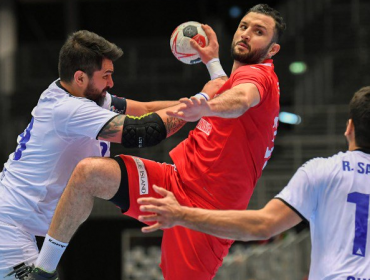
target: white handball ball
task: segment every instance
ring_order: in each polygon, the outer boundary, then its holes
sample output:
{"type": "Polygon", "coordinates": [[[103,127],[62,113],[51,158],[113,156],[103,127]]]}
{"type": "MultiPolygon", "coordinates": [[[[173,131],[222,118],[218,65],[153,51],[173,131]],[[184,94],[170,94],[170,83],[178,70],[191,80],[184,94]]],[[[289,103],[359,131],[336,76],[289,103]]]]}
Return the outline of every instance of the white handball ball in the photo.
{"type": "Polygon", "coordinates": [[[191,47],[190,43],[190,39],[194,39],[201,47],[205,47],[208,43],[208,39],[200,23],[194,21],[190,21],[182,24],[177,27],[173,32],[170,39],[170,44],[171,50],[175,57],[180,61],[186,64],[193,64],[200,63],[201,59],[197,51],[191,47]]]}

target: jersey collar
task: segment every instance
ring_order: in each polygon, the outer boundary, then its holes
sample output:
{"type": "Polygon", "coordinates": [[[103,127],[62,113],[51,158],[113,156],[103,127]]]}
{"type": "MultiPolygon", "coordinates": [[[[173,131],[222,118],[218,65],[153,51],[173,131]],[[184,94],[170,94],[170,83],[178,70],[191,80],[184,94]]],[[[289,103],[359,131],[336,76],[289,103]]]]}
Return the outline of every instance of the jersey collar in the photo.
{"type": "Polygon", "coordinates": [[[355,149],[355,151],[359,151],[363,152],[367,154],[370,154],[370,149],[364,148],[357,148],[359,149],[355,149]]]}
{"type": "Polygon", "coordinates": [[[273,59],[266,59],[260,64],[268,66],[272,66],[273,64],[273,59]]]}
{"type": "Polygon", "coordinates": [[[56,85],[60,88],[66,92],[71,95],[68,91],[68,90],[63,87],[59,79],[57,82],[56,80],[56,85]]]}

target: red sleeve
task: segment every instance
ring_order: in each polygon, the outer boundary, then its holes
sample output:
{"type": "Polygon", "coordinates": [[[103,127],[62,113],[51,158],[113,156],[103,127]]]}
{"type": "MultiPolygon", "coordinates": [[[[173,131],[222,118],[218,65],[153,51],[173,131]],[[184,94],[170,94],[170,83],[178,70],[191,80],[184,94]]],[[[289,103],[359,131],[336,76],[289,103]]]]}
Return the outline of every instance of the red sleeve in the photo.
{"type": "Polygon", "coordinates": [[[266,74],[261,67],[256,66],[252,65],[248,65],[239,68],[232,74],[230,78],[231,82],[231,87],[233,87],[240,84],[246,83],[250,83],[255,84],[258,90],[262,101],[267,93],[269,92],[268,88],[269,80],[266,75],[266,74]]]}

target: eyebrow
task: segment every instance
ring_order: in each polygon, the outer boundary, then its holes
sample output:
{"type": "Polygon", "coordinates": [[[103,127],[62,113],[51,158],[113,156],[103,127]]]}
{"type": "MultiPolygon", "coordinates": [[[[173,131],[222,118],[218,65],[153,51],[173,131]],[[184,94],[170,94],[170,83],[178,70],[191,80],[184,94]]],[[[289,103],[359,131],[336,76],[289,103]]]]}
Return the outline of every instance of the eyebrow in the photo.
{"type": "Polygon", "coordinates": [[[108,73],[112,74],[115,72],[112,70],[107,70],[107,72],[106,70],[104,74],[110,74],[108,73]]]}
{"type": "Polygon", "coordinates": [[[259,28],[261,28],[267,31],[267,28],[266,27],[262,25],[256,24],[255,26],[259,28]]]}
{"type": "MultiPolygon", "coordinates": [[[[254,24],[256,27],[264,29],[267,31],[267,28],[265,26],[258,24],[254,24]]],[[[242,24],[249,25],[247,22],[243,21],[241,21],[242,24]]]]}

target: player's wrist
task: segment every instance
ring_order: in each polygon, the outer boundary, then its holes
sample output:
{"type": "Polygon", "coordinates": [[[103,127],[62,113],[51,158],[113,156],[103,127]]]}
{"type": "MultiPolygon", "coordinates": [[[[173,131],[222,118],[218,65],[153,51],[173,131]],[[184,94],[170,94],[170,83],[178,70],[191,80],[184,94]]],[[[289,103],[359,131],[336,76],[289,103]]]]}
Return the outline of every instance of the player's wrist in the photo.
{"type": "Polygon", "coordinates": [[[220,62],[219,58],[214,58],[212,59],[206,63],[206,66],[210,75],[211,79],[212,80],[222,77],[227,76],[220,63],[220,62]]]}
{"type": "Polygon", "coordinates": [[[176,218],[176,224],[180,226],[189,226],[189,222],[191,222],[191,208],[184,206],[180,206],[179,213],[176,218]]]}
{"type": "Polygon", "coordinates": [[[202,99],[202,98],[207,100],[208,102],[210,99],[210,98],[208,94],[204,92],[200,92],[194,95],[194,97],[196,97],[198,99],[202,99]]]}

